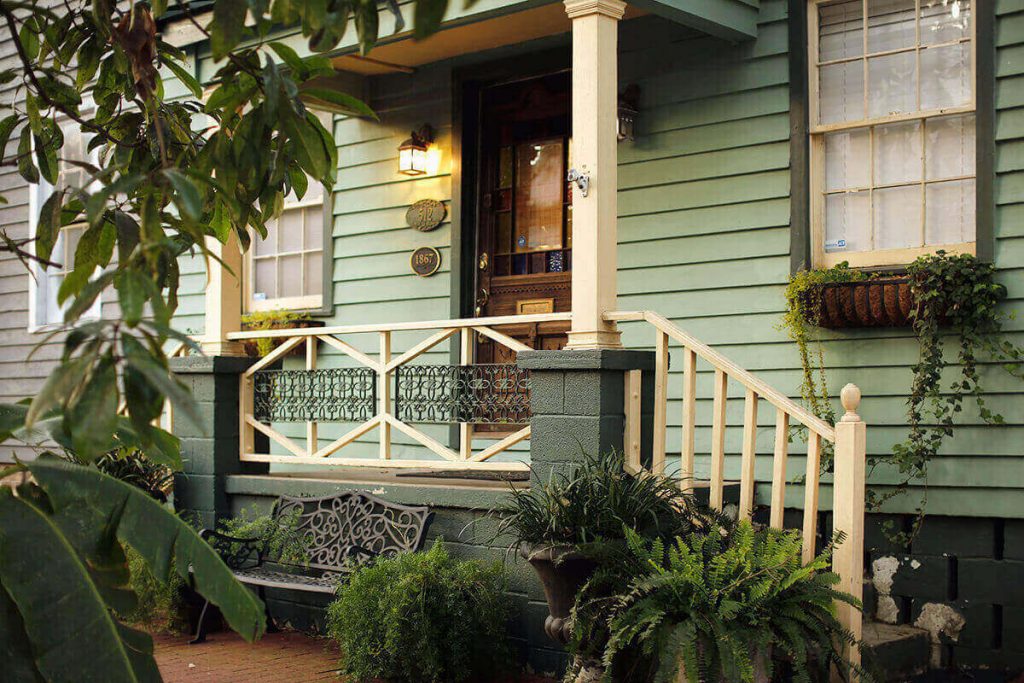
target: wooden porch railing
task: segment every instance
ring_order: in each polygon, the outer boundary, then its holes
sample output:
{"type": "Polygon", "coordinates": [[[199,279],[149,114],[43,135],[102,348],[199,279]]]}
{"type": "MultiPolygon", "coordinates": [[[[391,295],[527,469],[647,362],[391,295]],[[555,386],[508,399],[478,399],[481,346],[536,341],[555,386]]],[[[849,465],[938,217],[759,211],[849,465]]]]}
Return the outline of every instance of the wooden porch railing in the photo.
{"type": "MultiPolygon", "coordinates": [[[[707,363],[714,372],[710,451],[710,504],[721,511],[724,500],[726,444],[726,404],[730,379],[742,386],[745,394],[740,470],[739,517],[750,519],[755,501],[755,463],[759,405],[762,400],[775,409],[774,445],[769,520],[771,527],[782,528],[786,494],[787,460],[791,426],[798,422],[808,429],[802,525],[804,562],[814,557],[819,512],[820,468],[822,441],[834,443],[834,462],[832,507],[834,531],[846,534],[833,558],[833,568],[841,578],[839,589],[862,599],[863,569],[866,427],[857,413],[861,392],[854,384],[847,384],[840,395],[845,413],[834,428],[761,380],[657,313],[646,311],[606,313],[606,319],[618,322],[643,321],[653,326],[655,334],[654,408],[651,471],[657,475],[665,472],[668,425],[669,347],[672,342],[682,346],[681,464],[678,477],[691,482],[695,473],[696,389],[698,359],[707,363]]],[[[641,469],[641,370],[627,372],[625,400],[626,431],[624,444],[627,468],[641,469]]],[[[862,633],[861,612],[843,603],[837,603],[841,622],[860,639],[862,633]]]]}
{"type": "Polygon", "coordinates": [[[545,314],[300,329],[248,331],[228,334],[230,340],[276,338],[285,340],[276,349],[249,368],[240,379],[239,425],[241,437],[241,460],[248,461],[346,466],[404,467],[447,469],[528,470],[529,464],[524,462],[492,462],[491,458],[530,437],[529,425],[502,437],[480,450],[474,451],[472,423],[461,423],[458,450],[454,450],[395,415],[391,384],[395,371],[458,333],[461,365],[470,366],[474,360],[474,335],[481,335],[516,352],[529,349],[527,345],[495,329],[500,325],[570,320],[570,313],[545,314]],[[267,424],[256,419],[254,412],[254,376],[303,344],[305,348],[305,370],[317,370],[318,348],[322,344],[343,354],[375,374],[377,406],[375,414],[325,446],[319,446],[319,424],[307,421],[304,447],[267,424]],[[392,429],[399,431],[437,455],[439,460],[392,458],[392,429]],[[377,458],[335,456],[334,454],[374,429],[378,430],[379,449],[377,458]],[[392,346],[394,332],[431,332],[426,337],[398,355],[392,346]],[[376,359],[359,350],[345,339],[355,335],[376,335],[378,339],[376,359]],[[256,453],[255,432],[264,434],[291,455],[256,453]]]}

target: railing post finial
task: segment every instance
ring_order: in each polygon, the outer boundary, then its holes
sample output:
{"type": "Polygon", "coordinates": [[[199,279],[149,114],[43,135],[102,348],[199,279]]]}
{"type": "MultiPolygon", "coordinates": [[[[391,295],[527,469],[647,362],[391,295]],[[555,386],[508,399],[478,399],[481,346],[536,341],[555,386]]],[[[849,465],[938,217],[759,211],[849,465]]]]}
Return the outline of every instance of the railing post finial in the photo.
{"type": "Polygon", "coordinates": [[[857,412],[861,399],[861,391],[858,386],[852,383],[847,383],[841,391],[841,402],[846,412],[841,419],[842,422],[860,422],[861,418],[857,412]]]}

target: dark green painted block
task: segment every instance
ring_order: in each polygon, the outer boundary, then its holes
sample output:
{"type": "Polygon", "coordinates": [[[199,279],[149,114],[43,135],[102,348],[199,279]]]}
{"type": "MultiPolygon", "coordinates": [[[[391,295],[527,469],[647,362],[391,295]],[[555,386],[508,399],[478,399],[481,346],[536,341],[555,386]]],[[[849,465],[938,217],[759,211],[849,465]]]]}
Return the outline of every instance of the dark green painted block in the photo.
{"type": "MultiPolygon", "coordinates": [[[[944,602],[961,614],[964,618],[965,624],[959,634],[958,639],[954,641],[945,636],[941,636],[944,644],[957,644],[970,647],[989,648],[993,647],[997,636],[996,623],[996,608],[990,604],[959,601],[944,602]]],[[[936,601],[917,598],[912,601],[910,621],[915,623],[925,605],[936,601]]]]}
{"type": "Polygon", "coordinates": [[[892,588],[892,595],[905,596],[933,601],[943,601],[949,598],[951,562],[950,558],[940,557],[914,556],[902,556],[900,566],[894,577],[892,588]]]}
{"type": "Polygon", "coordinates": [[[564,374],[565,393],[564,400],[564,415],[589,416],[624,414],[624,376],[622,372],[597,371],[571,371],[564,374]]]}
{"type": "Polygon", "coordinates": [[[958,595],[959,599],[998,604],[1005,606],[1024,607],[1024,562],[1014,560],[970,559],[958,560],[958,595]]]}
{"type": "Polygon", "coordinates": [[[961,646],[953,646],[953,659],[952,664],[957,667],[982,667],[987,669],[1006,670],[1017,672],[1024,670],[1024,653],[1018,653],[1004,649],[996,650],[989,648],[972,648],[961,646]]]}
{"type": "Polygon", "coordinates": [[[892,533],[887,534],[885,525],[887,521],[892,523],[894,532],[899,532],[903,527],[904,516],[891,514],[867,514],[865,524],[865,551],[874,552],[880,555],[899,555],[906,554],[910,548],[905,543],[893,542],[892,533]]]}
{"type": "Polygon", "coordinates": [[[622,416],[567,416],[535,416],[531,422],[532,429],[531,440],[531,464],[534,469],[554,464],[561,465],[579,460],[584,454],[595,455],[611,450],[622,451],[624,420],[622,416]]]}
{"type": "Polygon", "coordinates": [[[218,513],[229,511],[229,506],[228,500],[223,488],[222,479],[217,475],[189,474],[177,473],[175,477],[175,502],[178,509],[185,509],[211,511],[218,513]]]}
{"type": "Polygon", "coordinates": [[[1024,520],[1013,520],[1007,519],[1004,524],[1003,543],[1003,558],[1011,560],[1024,560],[1024,520]]]}
{"type": "Polygon", "coordinates": [[[985,557],[990,558],[994,556],[996,541],[996,520],[991,518],[979,518],[927,516],[917,536],[912,543],[911,553],[915,555],[948,555],[962,558],[971,557],[985,557]]]}
{"type": "Polygon", "coordinates": [[[1017,652],[1024,652],[1024,607],[1002,607],[1002,641],[1004,648],[1017,652]]]}
{"type": "Polygon", "coordinates": [[[564,371],[595,370],[624,371],[637,369],[644,370],[654,370],[654,356],[653,352],[616,349],[601,349],[599,350],[525,350],[517,353],[517,365],[530,370],[560,370],[564,371]]]}
{"type": "Polygon", "coordinates": [[[530,374],[530,408],[533,415],[560,415],[564,413],[565,388],[565,373],[557,372],[539,372],[530,374]]]}

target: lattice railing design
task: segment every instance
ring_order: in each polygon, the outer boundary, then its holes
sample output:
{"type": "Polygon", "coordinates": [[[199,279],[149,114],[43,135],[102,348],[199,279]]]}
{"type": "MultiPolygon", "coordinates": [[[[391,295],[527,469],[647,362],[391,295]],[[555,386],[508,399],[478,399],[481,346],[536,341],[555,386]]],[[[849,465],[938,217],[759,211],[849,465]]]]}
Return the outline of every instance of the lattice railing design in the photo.
{"type": "Polygon", "coordinates": [[[368,368],[332,368],[309,370],[262,370],[254,373],[254,418],[262,423],[283,422],[362,422],[376,415],[376,373],[368,368]]]}
{"type": "Polygon", "coordinates": [[[454,424],[458,423],[521,425],[529,424],[530,415],[529,372],[513,364],[479,364],[470,366],[430,365],[408,366],[397,369],[395,373],[395,414],[397,419],[407,422],[454,424]]]}

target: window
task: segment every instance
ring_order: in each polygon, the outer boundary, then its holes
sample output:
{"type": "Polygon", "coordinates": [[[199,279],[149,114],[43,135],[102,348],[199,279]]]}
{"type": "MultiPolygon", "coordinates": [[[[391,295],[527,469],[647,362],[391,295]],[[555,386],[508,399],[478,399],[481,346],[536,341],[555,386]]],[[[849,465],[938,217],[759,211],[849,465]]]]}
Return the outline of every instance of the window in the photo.
{"type": "MultiPolygon", "coordinates": [[[[35,263],[29,279],[30,309],[29,330],[48,329],[61,325],[68,302],[64,306],[58,305],[58,291],[66,275],[74,270],[74,255],[80,240],[87,227],[85,222],[64,226],[55,243],[50,260],[56,264],[47,268],[35,263]]],[[[90,136],[83,135],[78,123],[68,121],[61,126],[64,142],[59,158],[60,169],[56,186],[51,185],[44,179],[30,187],[29,229],[31,234],[35,234],[43,204],[59,188],[71,191],[85,186],[89,176],[86,170],[72,163],[76,161],[86,161],[95,165],[99,163],[98,150],[87,151],[87,146],[90,136]]],[[[100,317],[102,294],[83,318],[95,319],[100,317]]]]}
{"type": "Polygon", "coordinates": [[[830,266],[845,260],[855,267],[899,265],[936,250],[975,253],[975,102],[973,0],[810,0],[811,185],[813,252],[816,266],[830,266]]]}
{"type": "MultiPolygon", "coordinates": [[[[279,309],[318,309],[324,306],[324,257],[325,243],[330,234],[330,223],[326,218],[329,207],[325,207],[325,195],[323,185],[317,180],[309,179],[308,189],[300,201],[293,194],[286,197],[282,214],[275,220],[267,222],[267,239],[255,239],[247,257],[246,309],[251,312],[279,309]]],[[[318,113],[324,126],[331,127],[331,114],[318,113]]]]}

